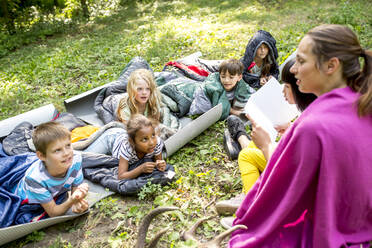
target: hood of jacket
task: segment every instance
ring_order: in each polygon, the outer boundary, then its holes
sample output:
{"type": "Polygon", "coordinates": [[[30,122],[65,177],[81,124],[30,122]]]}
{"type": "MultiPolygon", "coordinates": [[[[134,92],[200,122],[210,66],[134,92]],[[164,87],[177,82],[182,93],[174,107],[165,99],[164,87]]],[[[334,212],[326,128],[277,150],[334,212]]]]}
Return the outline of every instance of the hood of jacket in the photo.
{"type": "Polygon", "coordinates": [[[269,57],[272,62],[276,64],[276,60],[278,57],[278,52],[276,46],[276,41],[272,35],[268,32],[263,30],[258,30],[249,41],[246,47],[245,53],[242,59],[241,60],[244,65],[244,70],[248,70],[247,69],[253,61],[254,58],[258,48],[262,43],[265,43],[269,48],[269,57]]]}

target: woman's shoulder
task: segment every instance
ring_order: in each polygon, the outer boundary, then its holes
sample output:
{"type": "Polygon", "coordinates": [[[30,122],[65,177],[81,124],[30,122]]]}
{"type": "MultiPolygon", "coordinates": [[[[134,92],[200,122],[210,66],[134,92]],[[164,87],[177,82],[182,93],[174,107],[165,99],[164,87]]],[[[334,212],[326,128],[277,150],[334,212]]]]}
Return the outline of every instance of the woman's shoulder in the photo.
{"type": "Polygon", "coordinates": [[[360,119],[357,114],[355,103],[359,93],[354,92],[348,87],[334,90],[319,97],[311,104],[310,104],[296,121],[301,129],[307,132],[318,133],[332,133],[345,132],[353,126],[358,124],[360,119]]]}
{"type": "Polygon", "coordinates": [[[334,116],[347,115],[354,114],[356,113],[355,104],[360,94],[354,91],[349,87],[345,87],[343,88],[338,88],[324,94],[315,99],[305,110],[302,115],[313,114],[311,115],[316,115],[323,118],[330,119],[334,116]]]}

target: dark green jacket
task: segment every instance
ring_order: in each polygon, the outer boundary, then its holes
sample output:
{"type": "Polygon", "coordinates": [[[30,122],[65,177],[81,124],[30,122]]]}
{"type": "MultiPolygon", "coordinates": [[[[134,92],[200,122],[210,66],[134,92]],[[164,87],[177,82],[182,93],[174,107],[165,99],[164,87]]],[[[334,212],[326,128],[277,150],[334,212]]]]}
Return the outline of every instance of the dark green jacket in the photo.
{"type": "MultiPolygon", "coordinates": [[[[205,95],[208,97],[211,102],[213,107],[221,103],[222,105],[222,114],[220,120],[224,120],[229,116],[231,105],[226,94],[226,91],[223,86],[220,80],[220,76],[218,72],[210,74],[204,83],[203,87],[205,95]]],[[[235,93],[233,102],[232,106],[239,109],[244,107],[250,96],[252,91],[248,85],[243,81],[245,80],[240,80],[235,87],[235,93]]]]}

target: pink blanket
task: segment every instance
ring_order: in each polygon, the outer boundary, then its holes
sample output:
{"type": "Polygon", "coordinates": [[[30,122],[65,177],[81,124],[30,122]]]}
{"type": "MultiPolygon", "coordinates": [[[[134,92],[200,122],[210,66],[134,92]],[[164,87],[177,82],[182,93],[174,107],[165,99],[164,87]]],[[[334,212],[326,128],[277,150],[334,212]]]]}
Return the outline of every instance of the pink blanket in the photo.
{"type": "Polygon", "coordinates": [[[261,177],[248,194],[236,214],[234,225],[243,224],[247,226],[247,230],[238,230],[234,232],[229,243],[229,247],[342,247],[351,247],[358,244],[368,248],[368,242],[372,240],[372,115],[360,119],[356,113],[356,101],[359,95],[347,87],[334,90],[321,96],[308,107],[287,132],[280,142],[261,177]]]}

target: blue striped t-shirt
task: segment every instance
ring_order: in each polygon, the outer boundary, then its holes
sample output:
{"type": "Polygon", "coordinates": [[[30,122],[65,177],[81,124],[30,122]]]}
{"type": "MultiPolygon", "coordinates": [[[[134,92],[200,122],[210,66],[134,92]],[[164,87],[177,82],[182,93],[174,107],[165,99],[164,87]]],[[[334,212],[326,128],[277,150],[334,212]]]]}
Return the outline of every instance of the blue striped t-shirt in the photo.
{"type": "Polygon", "coordinates": [[[67,171],[65,176],[61,178],[54,177],[50,175],[42,161],[40,160],[35,161],[27,170],[24,177],[20,181],[15,191],[16,194],[21,197],[21,201],[28,200],[28,203],[36,203],[38,204],[47,203],[53,200],[53,198],[67,191],[71,190],[72,187],[76,187],[83,182],[83,176],[81,167],[82,159],[80,152],[74,152],[73,160],[72,164],[67,171]]]}

